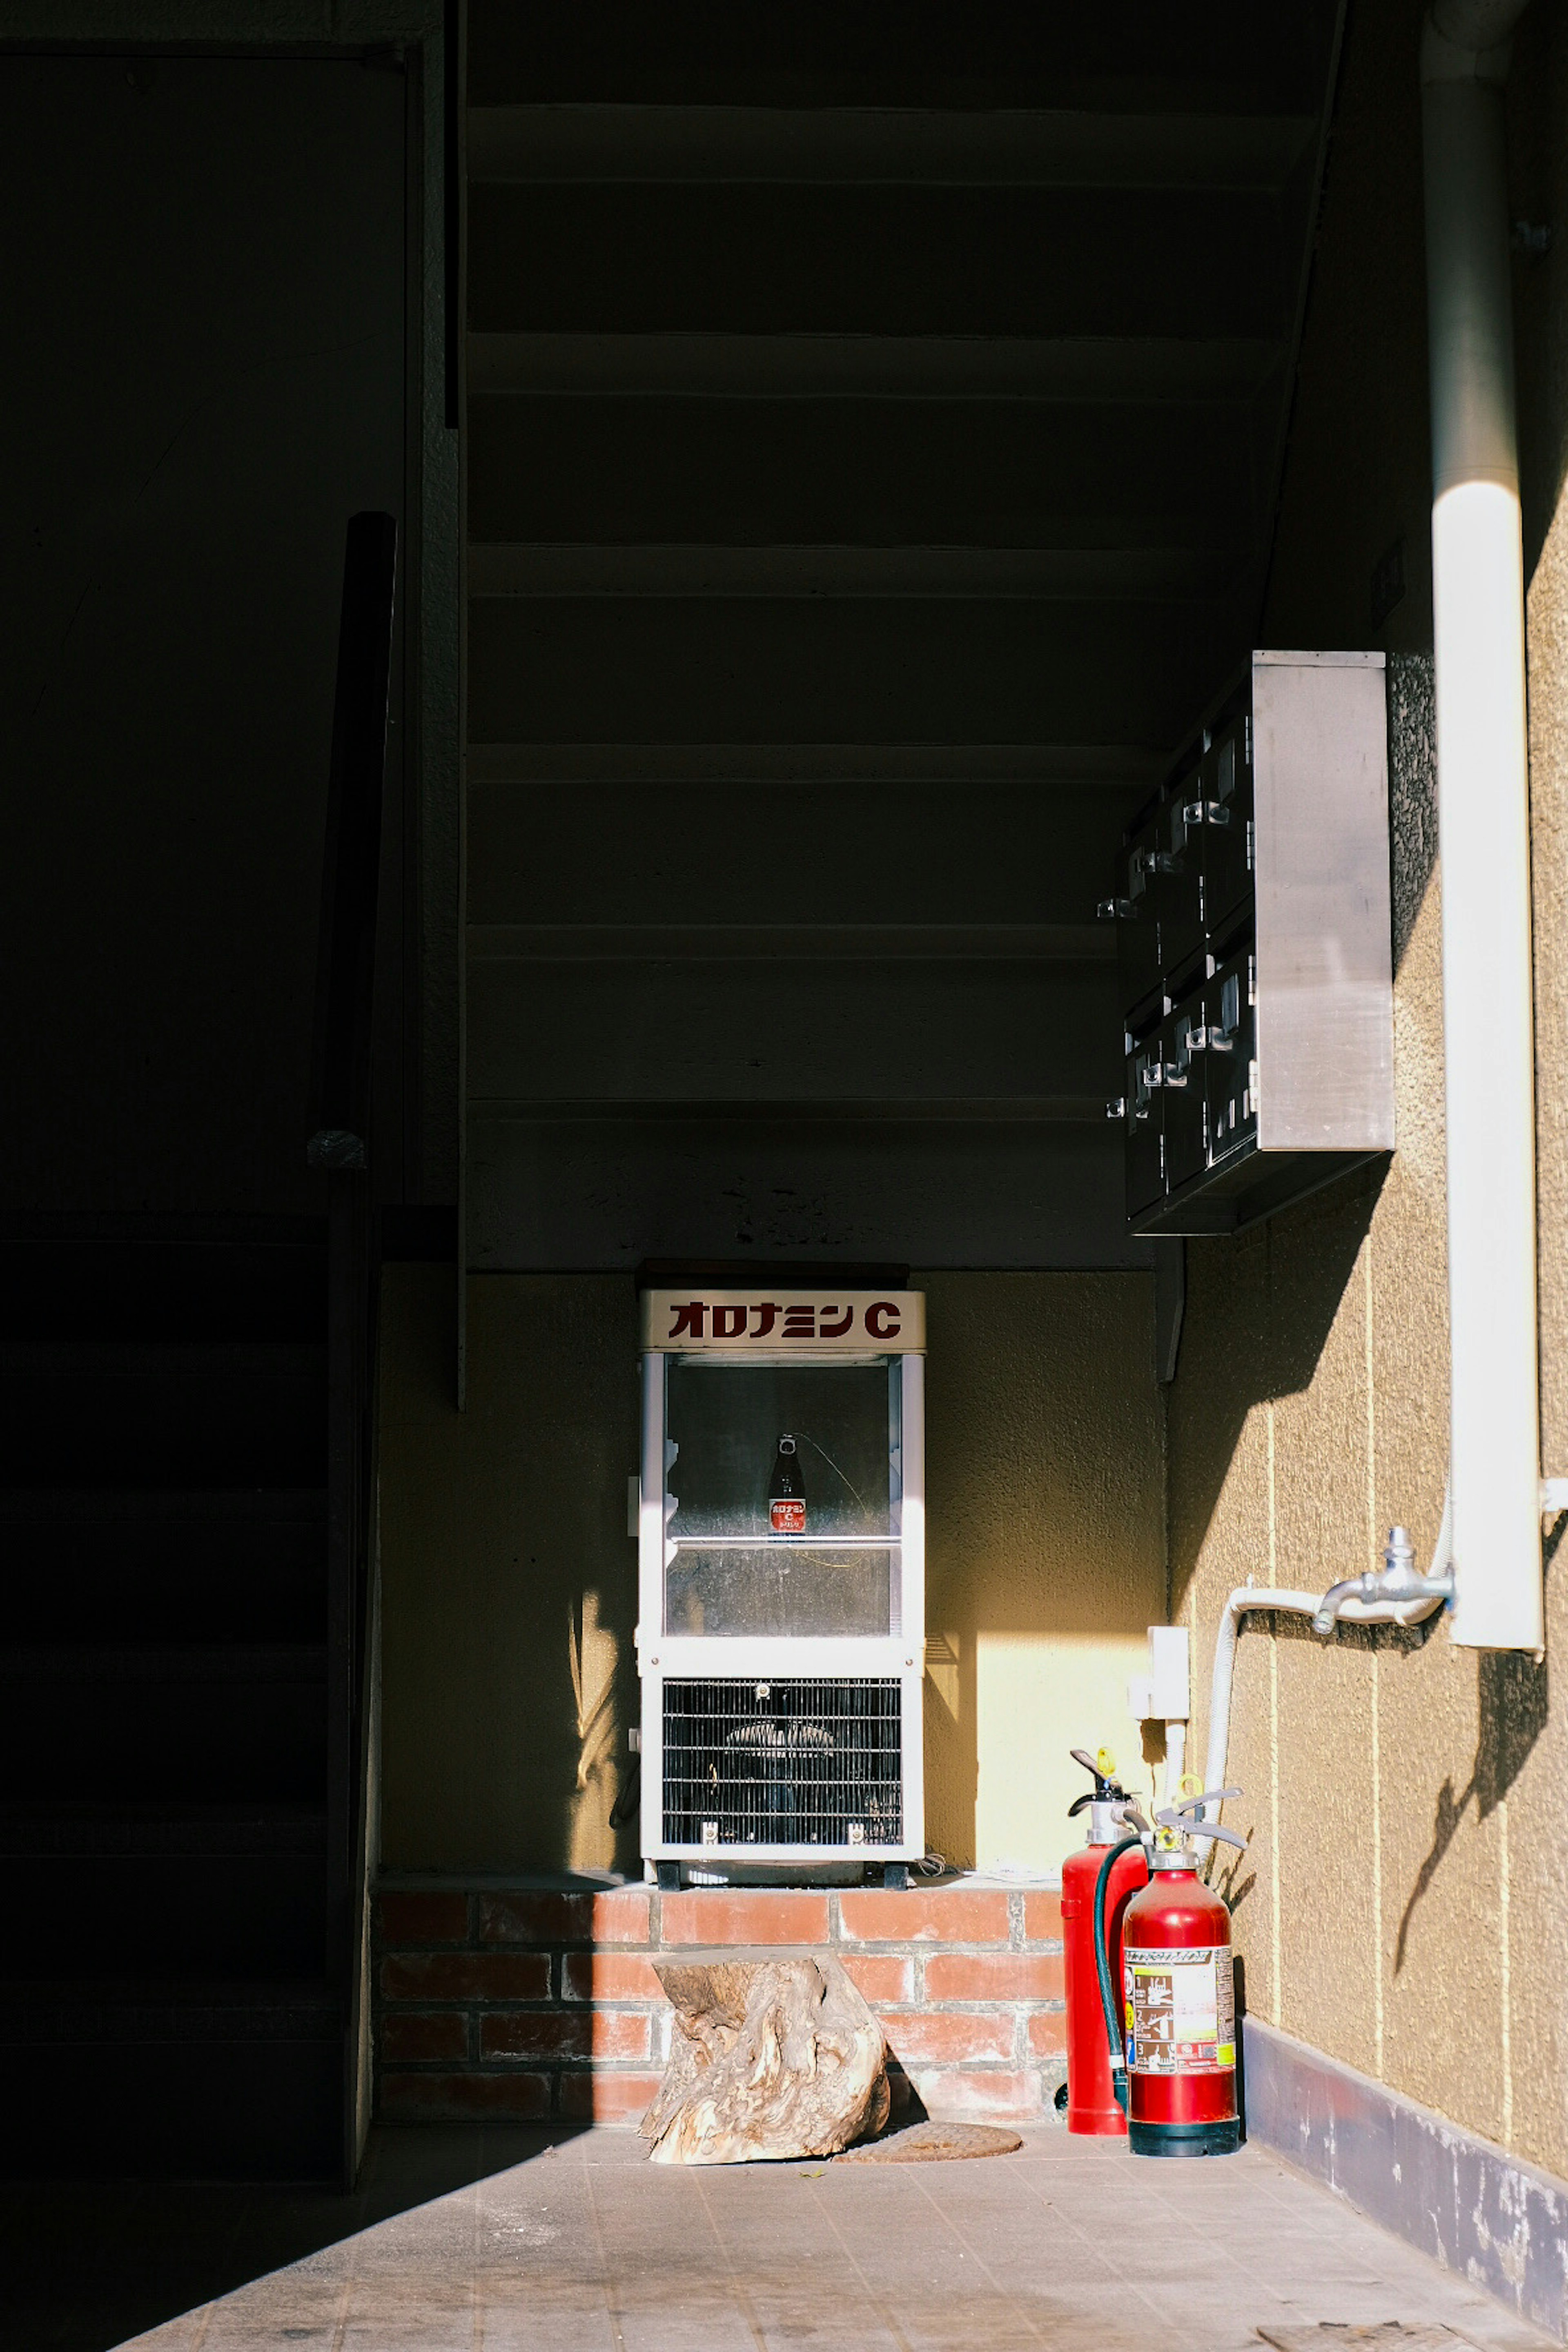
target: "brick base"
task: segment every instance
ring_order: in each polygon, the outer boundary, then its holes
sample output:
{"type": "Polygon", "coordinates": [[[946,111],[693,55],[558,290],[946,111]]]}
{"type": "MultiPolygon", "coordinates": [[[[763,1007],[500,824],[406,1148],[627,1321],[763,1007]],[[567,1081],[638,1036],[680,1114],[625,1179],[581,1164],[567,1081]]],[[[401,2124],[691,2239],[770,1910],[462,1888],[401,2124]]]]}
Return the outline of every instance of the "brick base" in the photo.
{"type": "Polygon", "coordinates": [[[1047,2115],[1065,2072],[1059,1896],[1054,1889],[1016,1890],[960,1879],[900,1891],[696,1889],[664,1895],[640,1885],[605,1890],[482,1887],[389,1879],[377,1896],[376,2083],[378,2113],[384,2121],[636,2123],[655,2093],[668,2051],[669,2011],[650,1965],[653,1956],[701,1947],[794,1945],[833,1952],[878,2013],[888,2038],[897,2104],[913,2095],[935,2118],[1023,2121],[1047,2115]]]}

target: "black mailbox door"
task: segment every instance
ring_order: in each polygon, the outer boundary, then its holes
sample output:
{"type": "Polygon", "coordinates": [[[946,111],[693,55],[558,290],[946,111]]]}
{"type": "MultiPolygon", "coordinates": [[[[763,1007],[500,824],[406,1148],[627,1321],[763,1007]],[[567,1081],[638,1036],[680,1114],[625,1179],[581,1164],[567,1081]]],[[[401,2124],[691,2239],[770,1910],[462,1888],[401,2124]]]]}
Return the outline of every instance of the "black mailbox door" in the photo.
{"type": "Polygon", "coordinates": [[[1189,824],[1186,814],[1200,795],[1200,779],[1195,771],[1161,811],[1157,864],[1157,897],[1160,923],[1160,950],[1166,988],[1173,993],[1205,945],[1201,877],[1203,828],[1189,824]]]}
{"type": "Polygon", "coordinates": [[[1163,1048],[1159,1034],[1145,1039],[1127,1057],[1125,1107],[1127,1212],[1134,1218],[1158,1203],[1164,1196],[1163,1048]]]}
{"type": "Polygon", "coordinates": [[[1131,838],[1119,858],[1117,907],[1118,982],[1121,1005],[1130,1025],[1135,1025],[1138,1014],[1159,991],[1161,975],[1158,876],[1157,871],[1159,817],[1154,817],[1131,838]]]}
{"type": "Polygon", "coordinates": [[[1210,1161],[1216,1164],[1257,1138],[1257,1109],[1254,962],[1250,950],[1244,950],[1223,965],[1209,982],[1204,995],[1205,1054],[1210,1161]]]}
{"type": "Polygon", "coordinates": [[[1172,1193],[1204,1171],[1206,1162],[1204,1058],[1201,1045],[1204,1010],[1201,993],[1191,998],[1170,1016],[1160,1034],[1163,1042],[1163,1086],[1164,1097],[1165,1157],[1167,1187],[1172,1193]]]}
{"type": "Polygon", "coordinates": [[[1242,713],[1217,733],[1203,765],[1205,912],[1210,943],[1223,946],[1226,933],[1244,910],[1252,887],[1252,850],[1254,803],[1249,719],[1242,713]]]}

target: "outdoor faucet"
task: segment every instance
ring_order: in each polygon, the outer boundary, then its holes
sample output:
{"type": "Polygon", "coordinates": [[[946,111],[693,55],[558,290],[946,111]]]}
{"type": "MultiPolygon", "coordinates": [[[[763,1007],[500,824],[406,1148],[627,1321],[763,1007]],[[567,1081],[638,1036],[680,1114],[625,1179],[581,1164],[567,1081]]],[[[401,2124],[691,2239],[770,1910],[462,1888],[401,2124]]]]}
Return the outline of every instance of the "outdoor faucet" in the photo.
{"type": "Polygon", "coordinates": [[[1428,1600],[1452,1601],[1455,1581],[1451,1565],[1441,1575],[1421,1575],[1415,1571],[1414,1548],[1406,1529],[1397,1525],[1392,1528],[1384,1551],[1384,1567],[1336,1583],[1326,1591],[1311,1622],[1314,1632],[1325,1635],[1331,1632],[1348,1601],[1395,1603],[1428,1600]]]}

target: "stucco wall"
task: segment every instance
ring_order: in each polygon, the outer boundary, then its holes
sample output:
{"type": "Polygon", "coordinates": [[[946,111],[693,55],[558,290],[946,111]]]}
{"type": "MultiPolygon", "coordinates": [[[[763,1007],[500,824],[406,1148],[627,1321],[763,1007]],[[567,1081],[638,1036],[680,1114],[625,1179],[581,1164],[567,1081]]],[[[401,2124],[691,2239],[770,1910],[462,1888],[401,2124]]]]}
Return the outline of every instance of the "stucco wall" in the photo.
{"type": "MultiPolygon", "coordinates": [[[[637,1329],[633,1287],[627,1276],[478,1276],[468,1284],[468,1409],[453,1409],[451,1273],[430,1266],[388,1266],[383,1294],[381,1530],[384,1750],[383,1860],[391,1868],[543,1870],[637,1864],[635,1834],[616,1843],[607,1826],[635,1713],[636,1545],[626,1534],[626,1479],[637,1465],[637,1329]]],[[[1054,1868],[1072,1841],[1065,1807],[1085,1784],[1066,1749],[1131,1742],[1123,1687],[1164,1604],[1162,1433],[1152,1342],[1152,1277],[1140,1275],[915,1276],[929,1297],[930,1663],[926,1684],[929,1841],[953,1861],[1054,1868]]]]}
{"type": "Polygon", "coordinates": [[[1164,1620],[1162,1411],[1153,1372],[1152,1276],[1102,1275],[923,1276],[931,1339],[927,1380],[929,1518],[927,1725],[927,1840],[951,1861],[1053,1870],[1079,1833],[1065,1821],[1067,1805],[1089,1785],[1067,1750],[1109,1743],[1127,1768],[1148,1782],[1126,1710],[1126,1682],[1145,1659],[1147,1626],[1164,1620]]]}
{"type": "MultiPolygon", "coordinates": [[[[1226,1874],[1255,2011],[1556,2173],[1568,2172],[1568,2045],[1557,1961],[1568,1924],[1560,1794],[1568,1779],[1568,1711],[1561,1687],[1568,1601],[1562,1568],[1549,1568],[1546,1661],[1456,1650],[1444,1628],[1342,1632],[1325,1645],[1298,1620],[1253,1619],[1238,1651],[1229,1774],[1248,1792],[1233,1814],[1254,1833],[1247,1857],[1226,1874]]],[[[1215,1616],[1226,1589],[1247,1579],[1317,1587],[1362,1569],[1396,1518],[1429,1555],[1441,1512],[1447,1449],[1447,1353],[1440,959],[1427,671],[1417,660],[1394,668],[1397,1150],[1383,1180],[1352,1179],[1242,1240],[1189,1245],[1186,1336],[1168,1416],[1173,1605],[1195,1628],[1194,1686],[1206,1694],[1215,1616]]],[[[1265,642],[1416,646],[1429,628],[1415,5],[1366,0],[1352,6],[1265,642]],[[1380,634],[1369,629],[1370,567],[1402,529],[1408,592],[1380,634]]],[[[1563,1248],[1568,1202],[1568,978],[1561,912],[1568,882],[1568,559],[1562,510],[1568,249],[1516,267],[1528,563],[1537,1006],[1543,1448],[1550,1469],[1568,1461],[1568,1275],[1563,1248]]],[[[1524,217],[1563,220],[1563,43],[1552,12],[1535,10],[1517,43],[1510,97],[1515,209],[1524,217]]]]}

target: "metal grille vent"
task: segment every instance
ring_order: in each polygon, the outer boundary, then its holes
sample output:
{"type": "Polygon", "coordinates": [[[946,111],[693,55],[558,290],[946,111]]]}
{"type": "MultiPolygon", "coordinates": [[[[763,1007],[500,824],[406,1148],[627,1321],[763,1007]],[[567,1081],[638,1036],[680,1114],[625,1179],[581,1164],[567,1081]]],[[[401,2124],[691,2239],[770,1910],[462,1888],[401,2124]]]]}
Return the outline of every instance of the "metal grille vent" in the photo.
{"type": "Polygon", "coordinates": [[[898,1844],[902,1835],[900,1685],[898,1678],[817,1677],[667,1680],[663,1703],[663,1821],[666,1843],[689,1846],[810,1845],[851,1849],[898,1844]]]}

